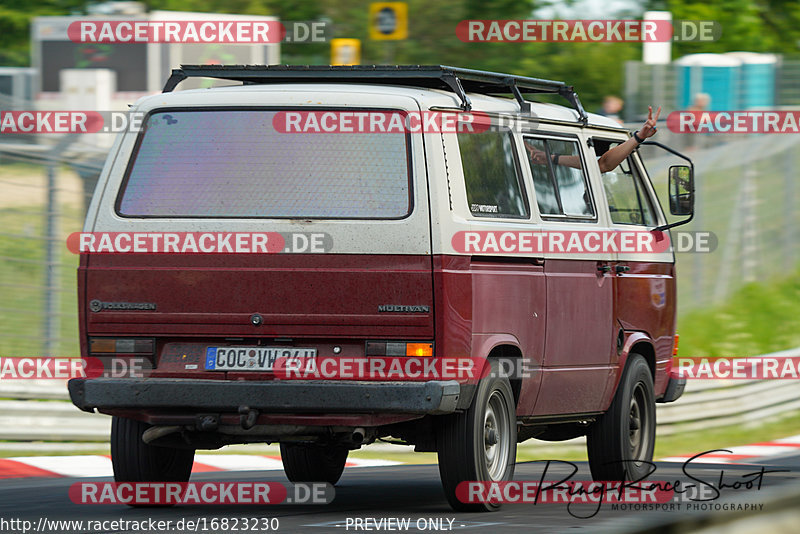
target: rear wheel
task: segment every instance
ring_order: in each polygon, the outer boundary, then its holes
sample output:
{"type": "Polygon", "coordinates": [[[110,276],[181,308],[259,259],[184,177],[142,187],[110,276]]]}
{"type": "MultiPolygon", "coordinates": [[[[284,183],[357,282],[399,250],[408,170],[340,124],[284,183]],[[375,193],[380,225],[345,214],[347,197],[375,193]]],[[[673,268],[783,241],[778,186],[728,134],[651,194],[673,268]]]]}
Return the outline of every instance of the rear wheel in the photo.
{"type": "Polygon", "coordinates": [[[346,447],[338,445],[323,446],[315,444],[280,443],[281,458],[287,478],[292,482],[325,482],[335,485],[342,475],[349,451],[346,447]]]}
{"type": "Polygon", "coordinates": [[[464,503],[458,499],[456,492],[459,483],[466,481],[508,481],[512,479],[515,465],[517,440],[515,406],[513,394],[508,379],[491,376],[481,380],[470,408],[465,412],[442,417],[437,436],[437,445],[440,476],[446,496],[452,508],[459,511],[495,511],[501,506],[497,503],[464,503]]]}
{"type": "Polygon", "coordinates": [[[587,449],[590,468],[593,478],[599,481],[611,481],[634,480],[644,477],[651,469],[648,463],[652,461],[655,440],[656,410],[653,381],[650,369],[642,355],[631,353],[610,409],[591,426],[587,435],[587,449]]]}
{"type": "Polygon", "coordinates": [[[111,437],[111,455],[115,481],[120,482],[187,482],[190,477],[195,453],[194,449],[180,449],[156,446],[145,443],[142,439],[142,435],[151,425],[136,420],[116,416],[112,417],[111,437]]]}

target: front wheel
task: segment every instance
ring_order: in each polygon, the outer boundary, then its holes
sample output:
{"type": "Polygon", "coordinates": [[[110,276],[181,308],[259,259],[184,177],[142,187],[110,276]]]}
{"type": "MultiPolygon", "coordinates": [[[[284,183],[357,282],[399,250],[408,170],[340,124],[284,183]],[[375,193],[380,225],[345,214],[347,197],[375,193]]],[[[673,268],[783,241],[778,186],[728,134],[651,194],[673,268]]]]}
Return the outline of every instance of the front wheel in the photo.
{"type": "Polygon", "coordinates": [[[652,462],[655,440],[656,418],[656,410],[653,381],[650,369],[644,358],[638,354],[631,353],[615,396],[608,411],[604,414],[591,426],[587,435],[587,450],[590,469],[594,480],[601,481],[613,481],[636,480],[643,478],[651,470],[648,462],[652,462]]]}
{"type": "Polygon", "coordinates": [[[438,459],[440,476],[447,499],[453,509],[460,511],[495,511],[501,506],[497,503],[464,503],[456,495],[457,486],[464,481],[510,481],[513,477],[516,458],[517,435],[514,397],[508,379],[491,376],[481,380],[471,406],[466,412],[443,416],[437,434],[438,459]]]}

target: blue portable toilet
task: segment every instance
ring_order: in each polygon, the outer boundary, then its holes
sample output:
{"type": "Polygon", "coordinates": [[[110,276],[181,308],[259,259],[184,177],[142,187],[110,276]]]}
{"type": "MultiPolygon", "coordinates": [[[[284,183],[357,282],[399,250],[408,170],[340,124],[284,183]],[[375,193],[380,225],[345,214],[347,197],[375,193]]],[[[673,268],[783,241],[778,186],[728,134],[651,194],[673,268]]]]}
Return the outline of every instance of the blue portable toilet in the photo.
{"type": "Polygon", "coordinates": [[[676,61],[678,76],[678,109],[686,109],[692,105],[696,94],[704,93],[710,96],[710,103],[706,111],[726,111],[740,109],[739,86],[742,63],[740,59],[722,54],[693,54],[682,57],[676,61]]]}
{"type": "Polygon", "coordinates": [[[739,85],[739,101],[741,109],[766,108],[773,107],[775,103],[775,88],[778,59],[776,55],[747,52],[731,52],[724,55],[741,61],[739,85]]]}

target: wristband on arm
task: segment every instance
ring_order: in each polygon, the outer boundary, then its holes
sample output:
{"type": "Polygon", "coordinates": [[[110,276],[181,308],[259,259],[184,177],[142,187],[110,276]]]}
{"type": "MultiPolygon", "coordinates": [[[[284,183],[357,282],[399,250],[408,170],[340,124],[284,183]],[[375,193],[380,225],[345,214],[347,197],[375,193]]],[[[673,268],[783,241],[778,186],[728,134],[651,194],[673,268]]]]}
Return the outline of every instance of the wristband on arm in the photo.
{"type": "Polygon", "coordinates": [[[638,134],[638,131],[635,131],[632,135],[632,136],[638,144],[641,144],[644,140],[640,138],[637,134],[638,134]]]}

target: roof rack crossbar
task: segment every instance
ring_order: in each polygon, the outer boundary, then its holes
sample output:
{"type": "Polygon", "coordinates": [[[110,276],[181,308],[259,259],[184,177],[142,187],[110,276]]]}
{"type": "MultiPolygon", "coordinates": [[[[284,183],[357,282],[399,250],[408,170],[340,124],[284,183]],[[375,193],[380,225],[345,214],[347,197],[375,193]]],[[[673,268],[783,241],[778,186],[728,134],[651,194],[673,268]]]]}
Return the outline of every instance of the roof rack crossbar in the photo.
{"type": "Polygon", "coordinates": [[[519,104],[521,113],[531,114],[531,107],[530,103],[525,101],[519,89],[516,84],[516,81],[512,78],[506,78],[506,84],[510,89],[515,98],[519,104]]]}
{"type": "Polygon", "coordinates": [[[569,87],[565,90],[560,93],[571,105],[577,112],[579,116],[579,120],[584,126],[588,124],[588,117],[587,113],[583,107],[581,102],[577,94],[572,87],[569,87]]]}
{"type": "Polygon", "coordinates": [[[472,106],[471,102],[464,89],[458,77],[452,74],[446,73],[441,78],[456,94],[460,98],[462,103],[461,106],[462,110],[471,112],[472,106]]]}
{"type": "Polygon", "coordinates": [[[170,76],[165,85],[163,89],[162,93],[172,92],[179,83],[188,78],[188,75],[181,69],[173,69],[170,76]]]}
{"type": "Polygon", "coordinates": [[[572,86],[567,86],[564,82],[439,65],[407,65],[305,66],[275,65],[181,65],[181,69],[174,69],[164,87],[163,92],[171,92],[181,82],[188,78],[203,77],[239,81],[245,84],[295,83],[305,81],[338,83],[397,84],[431,88],[448,89],[454,92],[461,102],[461,108],[468,112],[472,107],[467,92],[488,94],[496,93],[513,94],[523,113],[530,113],[530,103],[524,100],[524,94],[556,94],[564,98],[578,114],[578,121],[584,125],[588,122],[587,114],[572,86]]]}

